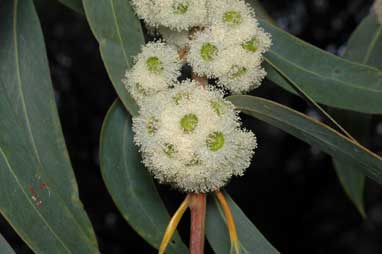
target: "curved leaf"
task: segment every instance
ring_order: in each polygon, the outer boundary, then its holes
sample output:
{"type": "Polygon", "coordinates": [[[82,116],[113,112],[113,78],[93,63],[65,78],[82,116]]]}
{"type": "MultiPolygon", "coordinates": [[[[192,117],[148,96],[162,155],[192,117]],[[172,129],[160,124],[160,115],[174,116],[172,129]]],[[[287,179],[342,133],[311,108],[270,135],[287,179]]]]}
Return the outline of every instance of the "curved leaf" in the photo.
{"type": "Polygon", "coordinates": [[[296,93],[294,89],[287,82],[286,78],[291,80],[298,84],[300,88],[316,101],[334,107],[367,113],[382,113],[382,72],[378,69],[346,60],[319,49],[262,20],[259,24],[268,32],[272,34],[273,45],[268,53],[265,54],[265,58],[280,70],[285,73],[286,77],[281,76],[279,72],[273,68],[270,64],[265,63],[264,67],[268,73],[267,78],[292,93],[296,93]]]}
{"type": "Polygon", "coordinates": [[[274,20],[272,18],[263,6],[259,1],[260,0],[248,0],[248,1],[255,11],[256,16],[257,18],[267,20],[269,23],[274,24],[275,24],[274,20]]]}
{"type": "MultiPolygon", "coordinates": [[[[360,24],[353,33],[349,40],[344,57],[355,62],[369,65],[382,70],[382,27],[377,21],[376,17],[373,15],[369,15],[360,24]]],[[[365,216],[365,212],[363,202],[365,179],[364,175],[360,172],[350,163],[347,160],[333,159],[334,166],[341,183],[346,193],[355,205],[362,216],[365,216]]],[[[330,113],[363,144],[370,142],[370,128],[371,116],[353,112],[345,111],[337,109],[332,109],[330,113]]],[[[367,87],[369,84],[365,82],[364,86],[367,87]]]]}
{"type": "Polygon", "coordinates": [[[133,99],[129,94],[123,85],[122,80],[127,69],[131,67],[133,63],[133,57],[137,55],[140,51],[140,47],[144,42],[143,32],[139,21],[134,12],[128,0],[83,0],[86,15],[93,33],[98,41],[102,58],[110,78],[117,92],[119,97],[130,112],[133,115],[137,113],[138,109],[133,99]]]}
{"type": "Polygon", "coordinates": [[[82,0],[57,0],[60,2],[64,5],[73,10],[81,14],[83,14],[84,10],[83,9],[82,0]]]}
{"type": "Polygon", "coordinates": [[[9,244],[0,233],[0,253],[5,254],[15,254],[14,250],[13,250],[9,244]]]}
{"type": "Polygon", "coordinates": [[[42,33],[32,0],[13,1],[0,1],[0,117],[0,193],[0,212],[29,246],[37,253],[90,253],[98,253],[96,239],[91,224],[79,200],[77,186],[63,137],[56,108],[42,33]]]}
{"type": "Polygon", "coordinates": [[[236,95],[227,97],[236,107],[244,113],[259,119],[277,127],[294,136],[306,142],[319,148],[335,158],[345,159],[354,165],[366,175],[382,185],[382,159],[362,146],[339,133],[327,126],[305,115],[287,107],[269,100],[253,96],[236,95]]]}
{"type": "MultiPolygon", "coordinates": [[[[227,193],[224,193],[233,215],[237,229],[241,250],[243,254],[250,254],[254,253],[261,254],[277,254],[279,253],[267,240],[245,215],[237,205],[227,193]]],[[[225,254],[229,253],[230,247],[230,241],[225,221],[225,217],[223,212],[216,197],[210,196],[207,209],[206,228],[206,232],[207,238],[213,249],[216,254],[225,254]]]]}
{"type": "MultiPolygon", "coordinates": [[[[152,178],[141,162],[141,157],[136,146],[133,144],[133,133],[131,127],[131,117],[125,109],[119,99],[111,107],[105,119],[101,134],[100,149],[100,159],[102,175],[107,187],[115,202],[124,217],[135,230],[149,243],[156,248],[159,248],[161,240],[170,219],[165,206],[157,191],[152,178]]],[[[176,232],[168,248],[168,253],[179,254],[188,252],[187,248],[183,243],[178,234],[176,232]]]]}
{"type": "MultiPolygon", "coordinates": [[[[364,200],[364,196],[365,176],[363,172],[357,169],[357,165],[355,165],[350,161],[345,158],[339,158],[333,158],[334,168],[337,174],[341,184],[345,192],[350,199],[363,217],[365,217],[364,200]]],[[[341,110],[333,109],[329,111],[349,132],[361,142],[361,144],[365,144],[369,141],[370,137],[370,123],[371,117],[368,115],[360,114],[360,113],[341,110]]]]}
{"type": "MultiPolygon", "coordinates": [[[[382,25],[378,23],[377,17],[371,13],[370,15],[366,17],[356,29],[351,36],[349,40],[345,54],[345,58],[353,61],[371,66],[376,68],[382,71],[382,25]]],[[[367,87],[371,84],[365,83],[363,85],[367,87]]]]}
{"type": "Polygon", "coordinates": [[[341,158],[333,158],[334,167],[340,182],[346,194],[349,198],[352,201],[362,217],[366,217],[366,214],[364,206],[364,197],[365,177],[362,171],[357,170],[353,163],[341,158]]]}

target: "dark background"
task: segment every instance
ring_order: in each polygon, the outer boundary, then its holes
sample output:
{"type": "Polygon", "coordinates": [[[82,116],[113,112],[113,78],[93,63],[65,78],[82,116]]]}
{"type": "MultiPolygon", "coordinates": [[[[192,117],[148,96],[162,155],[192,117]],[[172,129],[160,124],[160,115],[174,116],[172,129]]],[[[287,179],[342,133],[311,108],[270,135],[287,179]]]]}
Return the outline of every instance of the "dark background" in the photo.
{"type": "MultiPolygon", "coordinates": [[[[256,131],[260,145],[252,165],[243,178],[234,180],[226,188],[248,216],[278,250],[284,253],[328,253],[371,254],[382,253],[382,193],[375,183],[368,181],[365,199],[367,214],[366,220],[361,218],[342,190],[329,157],[318,150],[270,126],[243,116],[245,126],[256,131]]],[[[156,251],[143,241],[121,217],[105,187],[100,174],[98,156],[100,129],[107,110],[116,97],[99,55],[97,42],[92,35],[85,18],[58,4],[45,1],[40,4],[38,9],[44,33],[50,66],[58,107],[67,144],[77,178],[81,198],[93,224],[103,254],[138,253],[156,253],[156,251]]],[[[321,48],[340,55],[344,52],[346,41],[359,22],[369,11],[371,1],[319,0],[287,0],[262,1],[265,7],[279,25],[299,37],[321,48]]],[[[315,117],[320,115],[300,99],[285,92],[277,86],[269,82],[265,83],[252,94],[275,100],[315,117]]],[[[4,221],[0,221],[0,226],[5,237],[20,254],[32,253],[27,247],[4,221]]],[[[374,118],[374,127],[370,130],[371,139],[367,146],[376,151],[382,151],[382,121],[374,118]]],[[[184,196],[166,187],[160,186],[161,193],[172,213],[184,196]]],[[[187,241],[187,219],[182,221],[181,232],[187,241]]]]}

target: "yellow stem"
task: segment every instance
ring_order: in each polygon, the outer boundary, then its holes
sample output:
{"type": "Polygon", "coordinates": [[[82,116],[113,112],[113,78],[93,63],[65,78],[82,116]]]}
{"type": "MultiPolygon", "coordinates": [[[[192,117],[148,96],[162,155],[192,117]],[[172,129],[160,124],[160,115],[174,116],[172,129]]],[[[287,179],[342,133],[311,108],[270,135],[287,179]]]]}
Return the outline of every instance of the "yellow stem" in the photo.
{"type": "Polygon", "coordinates": [[[216,195],[224,212],[226,218],[226,222],[231,242],[231,253],[239,254],[240,252],[240,245],[238,237],[234,220],[231,210],[222,192],[218,191],[217,193],[216,191],[216,195]]]}
{"type": "Polygon", "coordinates": [[[185,199],[179,207],[171,219],[167,227],[160,246],[159,250],[159,254],[164,254],[167,247],[182,217],[189,206],[190,204],[190,195],[188,194],[185,199]]]}

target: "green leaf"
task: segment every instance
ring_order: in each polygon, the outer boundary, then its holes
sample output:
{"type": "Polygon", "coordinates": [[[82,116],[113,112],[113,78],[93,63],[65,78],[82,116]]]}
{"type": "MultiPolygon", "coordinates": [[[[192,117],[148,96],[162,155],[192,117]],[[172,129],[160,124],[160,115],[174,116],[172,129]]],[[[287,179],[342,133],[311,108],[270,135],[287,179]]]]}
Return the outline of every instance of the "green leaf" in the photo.
{"type": "Polygon", "coordinates": [[[6,195],[0,195],[0,212],[35,253],[98,253],[96,239],[90,222],[80,202],[75,178],[64,141],[56,108],[42,33],[32,0],[13,1],[0,1],[0,113],[1,117],[0,126],[0,192],[6,195]]]}
{"type": "Polygon", "coordinates": [[[13,250],[9,244],[0,233],[0,253],[5,254],[15,254],[14,250],[13,250]]]}
{"type": "MultiPolygon", "coordinates": [[[[382,70],[382,27],[377,21],[376,17],[373,15],[369,15],[363,20],[350,37],[344,57],[355,62],[369,65],[382,70]]],[[[355,205],[362,216],[365,217],[365,213],[363,199],[365,180],[365,176],[346,160],[337,159],[333,159],[334,166],[341,183],[346,193],[355,205]]],[[[370,140],[370,130],[371,116],[353,112],[336,109],[332,109],[331,114],[363,144],[367,144],[370,140]]],[[[365,82],[364,86],[367,87],[369,84],[365,82]]]]}
{"type": "MultiPolygon", "coordinates": [[[[364,196],[365,176],[363,172],[357,169],[357,166],[350,162],[345,158],[333,158],[334,167],[339,179],[342,186],[345,192],[362,216],[365,217],[364,200],[364,196]]],[[[335,109],[333,109],[329,112],[362,144],[364,144],[368,142],[370,138],[370,123],[371,117],[360,113],[335,109]]]]}
{"type": "Polygon", "coordinates": [[[84,12],[82,2],[81,0],[57,0],[60,2],[64,5],[73,10],[79,13],[79,14],[83,14],[84,12]]]}
{"type": "Polygon", "coordinates": [[[366,217],[364,206],[364,194],[365,178],[364,174],[355,167],[353,163],[339,157],[340,158],[333,158],[333,161],[335,169],[341,184],[345,192],[351,201],[352,201],[362,217],[366,217]]]}
{"type": "Polygon", "coordinates": [[[236,95],[227,97],[240,110],[244,113],[259,119],[277,127],[294,136],[306,142],[319,148],[335,158],[345,159],[354,165],[366,175],[380,184],[382,184],[382,159],[362,146],[339,133],[328,126],[317,121],[305,115],[287,107],[269,100],[253,96],[236,95]]]}
{"type": "MultiPolygon", "coordinates": [[[[102,130],[100,144],[100,159],[102,175],[111,196],[124,217],[129,223],[140,235],[144,239],[155,248],[159,248],[162,237],[169,222],[170,218],[162,200],[159,195],[152,178],[148,171],[141,162],[141,157],[133,141],[133,133],[131,127],[132,122],[131,117],[125,109],[119,99],[111,107],[105,119],[102,130]]],[[[183,243],[179,235],[176,233],[168,248],[168,253],[177,254],[188,253],[188,249],[183,243]]]]}
{"type": "Polygon", "coordinates": [[[253,8],[255,12],[257,18],[266,20],[272,24],[274,24],[275,23],[271,16],[270,16],[266,10],[260,2],[259,0],[250,0],[248,1],[253,8]]]}
{"type": "MultiPolygon", "coordinates": [[[[382,26],[378,22],[376,16],[371,14],[365,18],[352,34],[349,40],[345,54],[345,58],[359,63],[368,65],[376,68],[382,71],[382,26]]],[[[363,85],[367,87],[371,84],[365,82],[363,85]]]]}
{"type": "Polygon", "coordinates": [[[140,23],[133,10],[128,0],[83,0],[86,15],[93,33],[98,41],[102,58],[110,78],[117,92],[119,97],[132,115],[137,114],[138,108],[133,99],[129,94],[123,85],[122,80],[127,69],[131,67],[133,63],[133,57],[139,53],[141,45],[145,43],[142,30],[140,23]]]}
{"type": "MultiPolygon", "coordinates": [[[[268,32],[272,35],[273,45],[270,51],[265,54],[265,58],[285,74],[287,78],[298,84],[301,89],[317,102],[334,107],[367,113],[382,113],[382,72],[375,68],[346,60],[319,49],[260,19],[260,25],[268,32]],[[367,88],[364,84],[368,84],[367,88]]],[[[267,78],[271,80],[285,89],[293,93],[296,93],[284,77],[269,64],[265,62],[264,66],[268,74],[267,78]]]]}
{"type": "MultiPolygon", "coordinates": [[[[252,223],[241,210],[228,194],[224,192],[224,194],[231,209],[235,222],[240,243],[241,250],[243,254],[250,254],[254,253],[261,254],[277,254],[279,253],[267,240],[261,233],[252,223]]],[[[213,249],[216,254],[225,254],[229,253],[230,247],[230,241],[223,211],[219,204],[217,198],[210,195],[208,200],[206,224],[206,236],[213,249]]]]}

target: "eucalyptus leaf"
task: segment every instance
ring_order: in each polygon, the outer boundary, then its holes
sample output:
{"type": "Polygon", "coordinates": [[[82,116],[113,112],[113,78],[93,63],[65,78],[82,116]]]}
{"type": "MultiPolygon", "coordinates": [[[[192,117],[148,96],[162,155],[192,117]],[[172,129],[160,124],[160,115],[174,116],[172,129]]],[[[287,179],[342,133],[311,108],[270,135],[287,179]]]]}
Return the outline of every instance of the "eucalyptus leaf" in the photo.
{"type": "Polygon", "coordinates": [[[141,25],[132,8],[129,0],[83,0],[86,15],[93,33],[98,41],[102,58],[107,71],[115,89],[123,103],[133,116],[137,113],[138,109],[133,98],[129,94],[125,88],[122,80],[127,69],[131,67],[133,63],[133,57],[137,55],[140,51],[141,45],[145,43],[141,25]]]}
{"type": "Polygon", "coordinates": [[[253,8],[255,12],[257,18],[266,20],[270,23],[273,24],[275,23],[271,16],[270,16],[266,10],[260,2],[259,0],[248,0],[248,1],[253,8]]]}
{"type": "Polygon", "coordinates": [[[84,12],[82,2],[82,0],[57,0],[61,3],[71,9],[79,13],[79,14],[83,14],[84,12]]]}
{"type": "Polygon", "coordinates": [[[89,220],[79,199],[77,186],[63,136],[56,108],[54,93],[52,87],[42,33],[32,0],[12,0],[0,2],[0,117],[0,194],[0,212],[35,253],[76,253],[91,254],[98,253],[96,238],[89,220]]]}
{"type": "MultiPolygon", "coordinates": [[[[235,222],[240,243],[241,253],[246,254],[250,254],[254,253],[261,254],[277,254],[279,253],[268,241],[246,216],[228,194],[224,192],[224,194],[232,212],[235,222]]],[[[230,247],[230,241],[223,211],[216,197],[210,195],[208,200],[206,224],[206,236],[213,249],[216,254],[225,254],[229,253],[230,247]]]]}
{"type": "MultiPolygon", "coordinates": [[[[378,23],[376,17],[371,14],[365,18],[352,34],[347,45],[344,57],[347,59],[372,66],[381,70],[382,68],[382,26],[378,23]]],[[[361,172],[356,169],[354,165],[346,160],[337,159],[333,159],[334,166],[341,183],[346,193],[355,205],[362,216],[365,216],[365,212],[363,200],[365,181],[365,177],[361,172]]],[[[329,112],[362,144],[367,144],[370,140],[370,132],[371,116],[359,113],[335,109],[333,109],[329,112]]],[[[365,82],[364,86],[367,87],[369,84],[365,82]]]]}
{"type": "MultiPolygon", "coordinates": [[[[114,200],[127,221],[131,224],[136,231],[154,247],[158,248],[163,234],[169,221],[169,216],[159,195],[147,171],[141,164],[137,149],[132,142],[121,144],[120,136],[116,136],[114,132],[107,128],[109,124],[105,120],[103,134],[101,138],[101,168],[105,181],[114,200]],[[120,147],[124,145],[126,150],[128,146],[133,155],[124,154],[123,156],[136,156],[135,164],[131,165],[129,163],[129,168],[110,168],[110,160],[105,157],[109,155],[109,149],[104,148],[111,143],[107,143],[109,139],[115,141],[115,139],[109,138],[102,138],[104,136],[109,136],[111,131],[118,140],[120,147]],[[125,172],[130,176],[134,174],[138,181],[144,183],[137,193],[117,192],[127,184],[126,178],[121,178],[117,175],[110,175],[110,170],[118,170],[125,172]],[[127,194],[135,196],[134,202],[128,205],[126,197],[127,194]],[[145,205],[138,206],[141,210],[134,210],[131,204],[138,205],[141,203],[145,205]],[[113,179],[120,180],[115,188],[112,183],[113,179]],[[142,195],[138,192],[142,190],[142,195]]],[[[140,48],[144,41],[141,25],[132,8],[129,1],[117,0],[106,0],[98,1],[84,0],[85,12],[93,33],[99,42],[101,55],[110,78],[123,104],[133,117],[138,114],[138,108],[131,96],[128,94],[122,82],[125,72],[133,65],[133,57],[140,53],[140,48]]],[[[120,124],[124,128],[131,128],[127,124],[131,123],[129,116],[124,110],[120,103],[116,103],[108,114],[111,118],[115,115],[121,117],[122,114],[126,119],[116,124],[120,124]]],[[[169,249],[170,253],[188,253],[187,247],[182,242],[179,235],[177,233],[174,237],[175,242],[170,243],[169,249]]],[[[131,129],[124,134],[132,137],[131,129]]]]}
{"type": "MultiPolygon", "coordinates": [[[[351,36],[348,42],[344,57],[355,62],[368,65],[376,68],[382,71],[382,25],[378,23],[377,17],[373,14],[368,15],[370,16],[365,17],[361,23],[356,29],[351,36]]],[[[368,86],[371,84],[365,83],[364,86],[368,86]]]]}
{"type": "MultiPolygon", "coordinates": [[[[162,200],[155,186],[151,175],[141,162],[141,157],[133,141],[133,133],[131,127],[132,121],[131,117],[122,104],[118,99],[111,107],[105,119],[102,130],[100,144],[100,159],[102,175],[111,196],[124,217],[129,223],[140,235],[144,239],[155,248],[159,248],[162,237],[169,222],[170,218],[162,200]]],[[[175,233],[173,239],[170,243],[166,253],[173,254],[184,254],[188,253],[188,249],[183,243],[178,233],[175,233]]]]}
{"type": "Polygon", "coordinates": [[[15,254],[14,250],[12,248],[9,244],[0,233],[0,253],[5,254],[15,254]]]}
{"type": "Polygon", "coordinates": [[[355,167],[352,162],[347,161],[346,159],[338,158],[334,159],[333,157],[333,162],[335,170],[338,176],[340,182],[346,194],[349,198],[352,201],[362,217],[366,217],[366,214],[364,206],[364,196],[365,178],[364,174],[355,167]]]}
{"type": "MultiPolygon", "coordinates": [[[[382,27],[376,22],[376,17],[371,15],[366,17],[352,35],[348,43],[344,57],[355,62],[366,64],[371,59],[377,61],[373,66],[378,68],[378,59],[382,59],[375,49],[382,46],[381,33],[380,31],[382,27]]],[[[341,184],[345,192],[363,217],[365,217],[364,200],[363,194],[364,196],[365,177],[363,173],[354,168],[353,164],[345,160],[338,159],[333,159],[334,167],[335,169],[341,184]]],[[[369,137],[369,129],[368,129],[371,117],[361,113],[331,108],[333,109],[329,109],[330,115],[334,118],[362,143],[366,143],[369,137]]],[[[251,3],[259,17],[271,23],[274,23],[268,14],[258,1],[254,1],[252,0],[251,3]]]]}
{"type": "Polygon", "coordinates": [[[362,171],[365,175],[382,185],[382,159],[378,156],[357,143],[339,133],[328,126],[285,106],[269,100],[253,96],[237,95],[227,97],[238,109],[244,113],[259,119],[272,125],[300,139],[309,144],[316,146],[330,155],[335,158],[345,159],[354,164],[357,169],[362,171]]]}
{"type": "Polygon", "coordinates": [[[311,45],[272,25],[264,20],[260,20],[260,25],[268,32],[272,35],[273,44],[270,51],[265,54],[266,61],[264,66],[268,74],[267,78],[292,93],[297,93],[290,85],[287,79],[294,81],[308,95],[316,101],[332,107],[351,110],[366,113],[382,113],[382,71],[375,68],[347,60],[336,56],[311,45]],[[280,71],[286,75],[287,76],[281,76],[280,71]],[[268,60],[271,64],[267,63],[268,60]]]}

